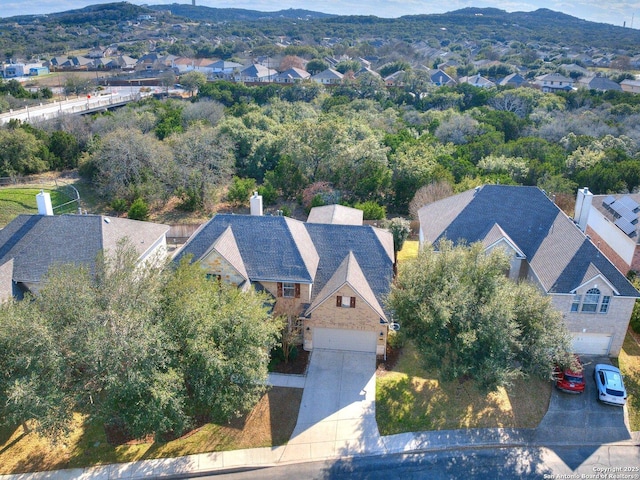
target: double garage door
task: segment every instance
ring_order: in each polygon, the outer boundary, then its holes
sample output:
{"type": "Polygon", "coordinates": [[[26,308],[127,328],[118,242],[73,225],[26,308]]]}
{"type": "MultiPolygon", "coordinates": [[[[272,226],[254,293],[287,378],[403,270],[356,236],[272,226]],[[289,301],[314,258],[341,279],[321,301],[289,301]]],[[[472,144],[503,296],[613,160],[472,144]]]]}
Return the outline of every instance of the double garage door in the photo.
{"type": "Polygon", "coordinates": [[[315,327],[313,331],[313,348],[354,351],[376,353],[377,337],[377,332],[373,331],[364,331],[340,329],[322,328],[315,327]]]}
{"type": "Polygon", "coordinates": [[[575,333],[573,335],[573,350],[575,353],[589,355],[608,355],[611,342],[611,335],[603,334],[575,333]]]}

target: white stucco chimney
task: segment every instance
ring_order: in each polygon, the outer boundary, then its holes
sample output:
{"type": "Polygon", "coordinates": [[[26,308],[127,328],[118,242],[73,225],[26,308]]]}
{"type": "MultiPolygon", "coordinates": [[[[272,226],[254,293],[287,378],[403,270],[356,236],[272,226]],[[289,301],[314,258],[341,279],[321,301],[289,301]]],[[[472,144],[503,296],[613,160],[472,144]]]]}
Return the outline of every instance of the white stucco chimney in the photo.
{"type": "Polygon", "coordinates": [[[52,216],[53,212],[50,194],[41,189],[41,192],[36,195],[37,206],[39,215],[52,216]]]}
{"type": "Polygon", "coordinates": [[[586,231],[587,223],[593,199],[593,194],[589,190],[587,186],[583,188],[578,190],[576,200],[574,219],[577,223],[578,227],[584,232],[586,231]]]}
{"type": "Polygon", "coordinates": [[[250,199],[250,215],[261,216],[263,215],[263,203],[262,196],[256,192],[255,191],[250,199]]]}

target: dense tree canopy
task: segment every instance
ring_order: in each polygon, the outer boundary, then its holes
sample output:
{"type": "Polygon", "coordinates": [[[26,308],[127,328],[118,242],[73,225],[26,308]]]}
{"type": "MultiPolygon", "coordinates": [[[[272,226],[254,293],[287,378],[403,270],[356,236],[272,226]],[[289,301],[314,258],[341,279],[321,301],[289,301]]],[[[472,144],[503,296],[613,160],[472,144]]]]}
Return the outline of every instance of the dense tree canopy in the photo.
{"type": "Polygon", "coordinates": [[[140,265],[136,263],[137,253],[127,244],[120,244],[116,250],[98,258],[94,272],[83,266],[59,265],[50,271],[40,291],[30,300],[0,303],[0,424],[14,426],[19,423],[33,425],[40,432],[56,438],[70,426],[74,411],[88,414],[109,429],[131,437],[179,435],[198,420],[226,421],[252,408],[264,390],[269,351],[275,344],[280,326],[265,309],[265,297],[254,292],[247,293],[206,278],[200,265],[184,262],[174,268],[166,269],[152,260],[140,265]]]}
{"type": "Polygon", "coordinates": [[[396,318],[416,345],[425,364],[439,371],[443,379],[475,379],[481,388],[489,390],[506,385],[522,375],[533,375],[543,378],[550,377],[554,363],[567,363],[570,349],[569,336],[560,314],[552,307],[550,299],[530,284],[512,282],[503,273],[509,269],[509,259],[503,250],[495,250],[487,255],[482,244],[453,246],[448,240],[438,243],[438,252],[429,247],[423,248],[416,259],[402,264],[389,298],[389,305],[395,313],[396,318]]]}

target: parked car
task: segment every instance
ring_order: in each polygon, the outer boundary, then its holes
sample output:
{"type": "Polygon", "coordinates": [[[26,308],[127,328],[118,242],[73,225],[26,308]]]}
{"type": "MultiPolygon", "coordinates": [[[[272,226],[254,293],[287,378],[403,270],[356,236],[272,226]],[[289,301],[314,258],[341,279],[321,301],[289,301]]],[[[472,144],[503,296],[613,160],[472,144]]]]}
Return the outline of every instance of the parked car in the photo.
{"type": "Polygon", "coordinates": [[[554,375],[556,387],[560,390],[567,393],[580,393],[584,392],[586,383],[583,372],[583,366],[580,359],[576,354],[575,359],[575,365],[562,369],[557,366],[554,375]]]}
{"type": "Polygon", "coordinates": [[[605,364],[596,364],[594,371],[594,377],[598,393],[598,400],[609,405],[624,406],[627,398],[627,393],[624,386],[622,374],[619,369],[613,366],[605,364]]]}

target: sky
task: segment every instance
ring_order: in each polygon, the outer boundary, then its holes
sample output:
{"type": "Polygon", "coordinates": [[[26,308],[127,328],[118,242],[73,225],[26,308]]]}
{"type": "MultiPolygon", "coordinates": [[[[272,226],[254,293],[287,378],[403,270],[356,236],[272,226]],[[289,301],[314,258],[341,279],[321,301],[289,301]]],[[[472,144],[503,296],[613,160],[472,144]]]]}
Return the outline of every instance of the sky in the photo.
{"type": "MultiPolygon", "coordinates": [[[[640,28],[640,0],[494,0],[449,0],[445,2],[439,1],[399,0],[237,0],[196,0],[196,5],[220,8],[239,8],[263,11],[277,11],[282,9],[297,8],[341,15],[374,15],[380,17],[391,18],[407,15],[442,13],[468,7],[493,7],[508,11],[531,11],[540,8],[547,8],[587,20],[621,26],[640,28]]],[[[17,15],[50,13],[80,8],[91,4],[108,3],[117,0],[0,0],[0,17],[8,17],[17,15]]],[[[190,4],[192,0],[128,0],[137,5],[150,4],[156,5],[178,3],[190,4]]]]}

